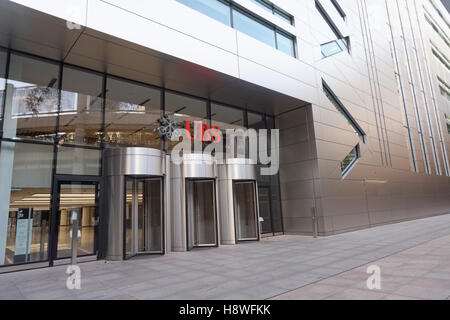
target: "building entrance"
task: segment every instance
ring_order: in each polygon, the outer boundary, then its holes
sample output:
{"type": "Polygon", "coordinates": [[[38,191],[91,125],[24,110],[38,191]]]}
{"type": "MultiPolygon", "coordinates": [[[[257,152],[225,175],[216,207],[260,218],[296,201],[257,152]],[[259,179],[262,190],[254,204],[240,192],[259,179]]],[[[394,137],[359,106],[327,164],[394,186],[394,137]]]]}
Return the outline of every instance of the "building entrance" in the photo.
{"type": "Polygon", "coordinates": [[[218,245],[217,232],[217,219],[216,208],[215,185],[214,180],[188,180],[186,182],[186,188],[187,235],[187,250],[191,250],[195,247],[209,247],[218,245]]]}
{"type": "Polygon", "coordinates": [[[255,181],[234,181],[233,185],[234,201],[235,223],[236,241],[250,241],[259,239],[258,213],[257,209],[256,190],[256,186],[255,181]]]}
{"type": "Polygon", "coordinates": [[[141,254],[164,254],[164,228],[162,182],[162,178],[140,178],[130,177],[126,179],[126,195],[125,218],[126,259],[141,254]]]}

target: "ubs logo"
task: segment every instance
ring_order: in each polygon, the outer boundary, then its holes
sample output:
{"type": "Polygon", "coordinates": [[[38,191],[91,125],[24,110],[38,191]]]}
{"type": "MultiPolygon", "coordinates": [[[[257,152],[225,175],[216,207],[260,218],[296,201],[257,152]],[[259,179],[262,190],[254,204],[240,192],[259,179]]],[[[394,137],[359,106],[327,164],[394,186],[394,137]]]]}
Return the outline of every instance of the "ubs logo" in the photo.
{"type": "Polygon", "coordinates": [[[169,115],[164,115],[158,120],[159,126],[156,130],[160,136],[170,140],[179,138],[182,135],[176,130],[183,128],[185,129],[188,137],[192,140],[206,141],[210,141],[214,143],[220,143],[222,139],[222,136],[220,127],[216,126],[211,127],[207,124],[201,122],[184,120],[186,121],[181,122],[171,119],[169,115]]]}
{"type": "Polygon", "coordinates": [[[158,120],[159,126],[156,130],[158,134],[162,137],[170,140],[175,137],[176,130],[179,128],[183,128],[184,124],[178,121],[171,119],[169,115],[164,115],[158,120]]]}

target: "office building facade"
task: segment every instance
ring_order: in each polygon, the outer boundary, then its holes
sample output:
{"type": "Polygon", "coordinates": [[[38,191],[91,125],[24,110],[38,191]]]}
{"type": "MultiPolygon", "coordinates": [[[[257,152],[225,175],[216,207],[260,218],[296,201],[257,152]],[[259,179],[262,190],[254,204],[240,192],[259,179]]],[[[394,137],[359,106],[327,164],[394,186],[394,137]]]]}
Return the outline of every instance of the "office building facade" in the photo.
{"type": "Polygon", "coordinates": [[[156,1],[94,0],[40,1],[26,0],[0,1],[0,173],[0,272],[65,263],[71,255],[73,218],[78,220],[78,254],[81,260],[101,259],[120,260],[143,254],[162,254],[173,251],[188,251],[198,247],[237,245],[242,241],[258,241],[261,237],[285,234],[326,236],[384,224],[450,213],[450,15],[439,0],[173,0],[156,1]],[[217,162],[217,154],[184,153],[182,165],[173,163],[175,141],[170,140],[166,130],[178,125],[204,147],[215,142],[214,132],[253,129],[279,137],[266,147],[269,155],[279,155],[278,172],[270,175],[261,174],[262,165],[243,156],[217,162]],[[210,128],[212,133],[206,139],[203,133],[210,128]]]}

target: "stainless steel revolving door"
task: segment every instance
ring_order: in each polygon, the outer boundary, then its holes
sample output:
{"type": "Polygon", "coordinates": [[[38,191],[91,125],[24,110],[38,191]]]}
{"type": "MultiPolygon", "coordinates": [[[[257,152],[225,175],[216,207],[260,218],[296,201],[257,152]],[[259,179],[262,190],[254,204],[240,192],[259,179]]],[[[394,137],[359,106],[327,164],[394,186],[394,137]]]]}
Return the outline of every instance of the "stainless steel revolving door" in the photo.
{"type": "Polygon", "coordinates": [[[105,258],[109,260],[121,260],[141,254],[164,254],[167,246],[167,209],[165,184],[166,176],[165,153],[159,150],[144,148],[116,148],[105,150],[106,181],[105,186],[106,209],[105,238],[106,253],[105,258]]]}
{"type": "Polygon", "coordinates": [[[236,241],[253,241],[259,239],[258,220],[258,215],[256,195],[256,181],[233,181],[234,206],[235,224],[236,241]]]}
{"type": "Polygon", "coordinates": [[[163,203],[163,183],[162,178],[145,178],[127,177],[126,184],[125,229],[125,247],[126,251],[125,256],[127,258],[142,254],[164,254],[164,226],[163,203]]]}
{"type": "Polygon", "coordinates": [[[196,247],[208,247],[217,246],[218,242],[217,235],[217,228],[215,190],[215,180],[194,180],[186,179],[186,204],[187,240],[187,250],[190,250],[196,247]]]}
{"type": "Polygon", "coordinates": [[[218,183],[220,197],[219,199],[221,235],[221,244],[226,245],[233,245],[242,241],[256,241],[260,239],[260,226],[257,179],[255,167],[255,163],[249,159],[235,158],[237,159],[227,159],[225,163],[221,163],[218,167],[219,176],[218,183]]]}

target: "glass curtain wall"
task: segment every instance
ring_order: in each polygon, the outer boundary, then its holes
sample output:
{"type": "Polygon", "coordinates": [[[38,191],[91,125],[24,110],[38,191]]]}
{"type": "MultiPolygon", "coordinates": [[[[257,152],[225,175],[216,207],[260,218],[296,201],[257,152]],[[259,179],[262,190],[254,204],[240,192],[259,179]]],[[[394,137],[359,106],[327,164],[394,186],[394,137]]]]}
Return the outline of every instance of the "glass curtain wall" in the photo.
{"type": "MultiPolygon", "coordinates": [[[[165,113],[173,120],[177,122],[176,128],[185,128],[189,132],[191,140],[202,141],[202,145],[204,146],[212,140],[206,137],[205,133],[210,127],[210,122],[208,118],[207,101],[176,93],[170,92],[165,92],[165,113]]],[[[167,141],[166,149],[171,150],[179,142],[177,141],[167,141]]]]}
{"type": "Polygon", "coordinates": [[[53,142],[55,137],[55,128],[58,110],[59,80],[59,64],[46,61],[17,54],[11,54],[7,85],[3,132],[3,138],[20,138],[30,140],[35,140],[53,142]]]}
{"type": "Polygon", "coordinates": [[[121,147],[125,146],[144,147],[161,149],[161,139],[156,130],[159,126],[158,121],[162,115],[161,104],[161,90],[141,84],[119,79],[112,77],[108,77],[106,91],[105,130],[105,142],[107,147],[121,147]]]}
{"type": "Polygon", "coordinates": [[[0,266],[41,261],[47,260],[49,233],[53,151],[53,146],[8,142],[2,140],[0,155],[0,174],[2,182],[0,186],[0,266]]]}
{"type": "MultiPolygon", "coordinates": [[[[135,146],[171,150],[172,145],[164,144],[157,131],[163,110],[183,127],[188,128],[192,138],[201,138],[205,129],[218,126],[222,131],[229,129],[239,129],[247,127],[264,128],[270,118],[254,113],[168,90],[163,98],[164,89],[94,72],[84,69],[13,51],[8,53],[0,48],[0,123],[2,127],[0,158],[2,183],[0,188],[0,265],[47,260],[54,257],[48,257],[50,212],[51,190],[52,181],[61,176],[76,176],[88,179],[98,179],[101,175],[102,152],[103,148],[135,146]],[[195,126],[193,121],[199,121],[202,126],[195,126]],[[52,163],[57,158],[55,169],[52,163]]],[[[273,229],[281,231],[281,211],[277,209],[279,198],[278,177],[271,177],[265,184],[271,186],[272,210],[274,216],[280,216],[278,226],[273,229]]],[[[212,141],[203,141],[204,146],[212,141]]]]}

